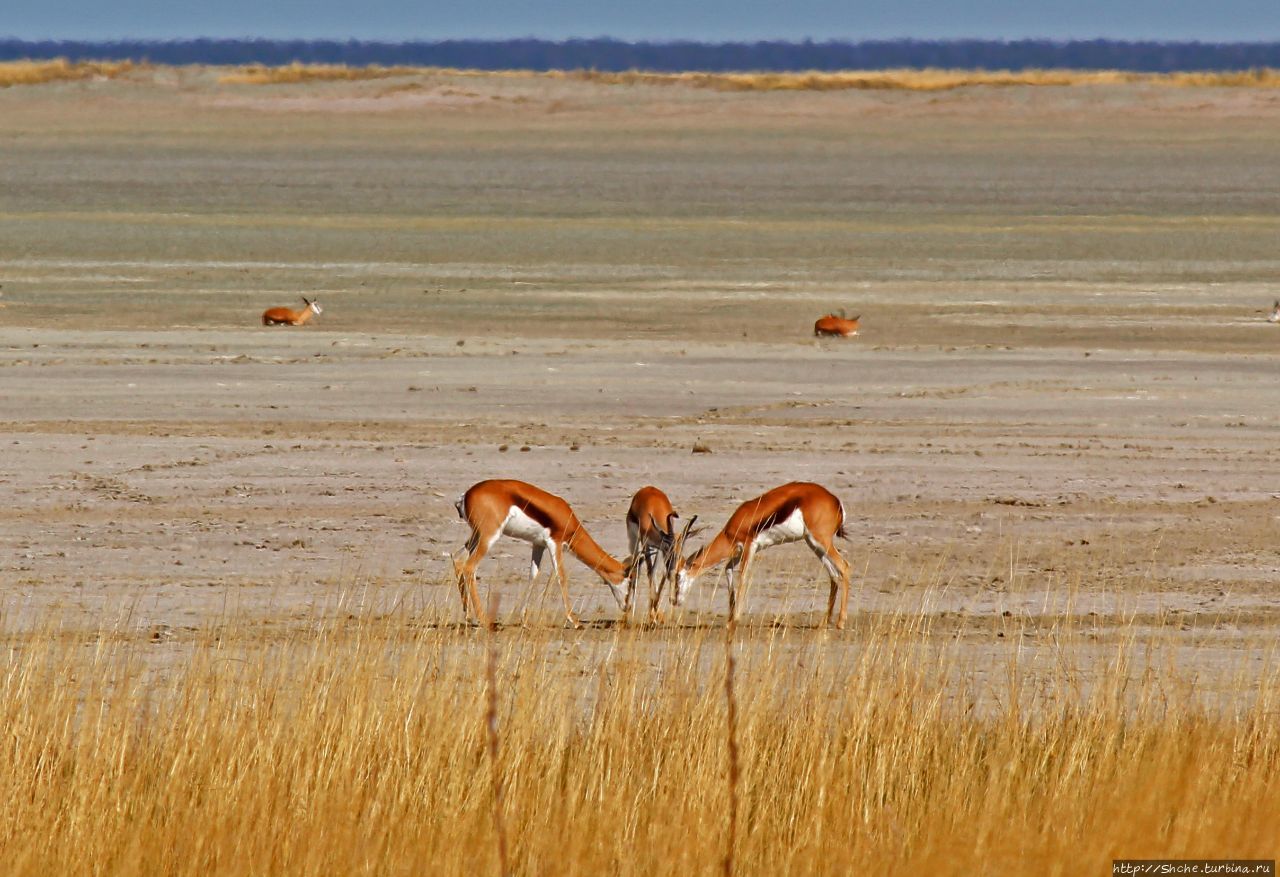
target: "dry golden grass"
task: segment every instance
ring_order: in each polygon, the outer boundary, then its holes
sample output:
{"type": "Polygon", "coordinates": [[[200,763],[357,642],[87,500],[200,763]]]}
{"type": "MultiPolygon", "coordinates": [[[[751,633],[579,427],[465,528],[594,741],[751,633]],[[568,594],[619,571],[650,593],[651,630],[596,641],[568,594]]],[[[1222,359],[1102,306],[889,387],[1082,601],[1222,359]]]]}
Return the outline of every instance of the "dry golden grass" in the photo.
{"type": "Polygon", "coordinates": [[[73,81],[100,78],[116,78],[147,67],[131,61],[109,62],[71,62],[62,58],[45,61],[33,61],[27,60],[0,62],[0,87],[31,85],[62,81],[73,81]]]}
{"type": "MultiPolygon", "coordinates": [[[[496,747],[487,738],[486,634],[406,617],[368,615],[265,635],[261,623],[236,619],[185,642],[161,642],[104,631],[82,636],[56,628],[11,641],[0,670],[0,720],[6,730],[0,853],[8,874],[484,874],[499,870],[489,757],[497,751],[514,873],[707,874],[724,862],[729,810],[724,649],[720,632],[687,628],[574,632],[509,628],[497,634],[496,747]]],[[[938,645],[927,618],[907,616],[861,620],[855,648],[839,652],[821,631],[740,627],[736,680],[741,805],[734,865],[736,874],[1103,873],[1114,856],[1273,856],[1280,831],[1280,730],[1275,673],[1247,683],[1225,704],[1206,703],[1198,683],[1158,664],[1138,665],[1133,645],[1116,645],[1103,674],[1087,679],[1068,665],[1030,683],[1013,636],[997,665],[967,666],[960,650],[938,645]],[[982,694],[978,670],[995,671],[994,694],[982,694]]]]}
{"type": "Polygon", "coordinates": [[[973,86],[1063,86],[1093,84],[1113,84],[1135,81],[1141,75],[1114,71],[980,71],[925,69],[919,70],[898,70],[786,73],[695,73],[661,74],[639,72],[607,73],[584,71],[573,74],[576,78],[609,84],[638,84],[683,85],[726,91],[815,91],[856,89],[875,90],[941,91],[973,86]]]}
{"type": "MultiPolygon", "coordinates": [[[[1007,71],[924,69],[779,73],[765,72],[713,73],[693,72],[677,73],[573,71],[490,71],[404,66],[393,67],[301,64],[296,62],[285,66],[247,65],[219,75],[218,83],[260,85],[323,82],[353,82],[415,76],[573,79],[609,85],[653,85],[697,87],[725,91],[776,91],[893,90],[936,92],[968,87],[1073,86],[1143,83],[1176,87],[1280,88],[1280,71],[1264,68],[1241,71],[1152,74],[1115,71],[1043,70],[1007,71]]],[[[75,62],[59,60],[0,62],[0,87],[97,78],[115,78],[150,66],[130,62],[75,62]]]]}
{"type": "Polygon", "coordinates": [[[219,83],[260,85],[317,82],[361,81],[412,76],[440,76],[482,78],[531,78],[538,77],[563,78],[564,74],[557,71],[542,73],[531,71],[491,71],[436,67],[383,67],[375,65],[356,67],[341,65],[308,65],[295,62],[284,66],[248,65],[223,74],[218,79],[219,83]]]}
{"type": "Polygon", "coordinates": [[[356,67],[341,65],[307,65],[295,62],[289,65],[276,67],[253,65],[243,67],[219,77],[220,83],[261,85],[272,84],[299,84],[311,82],[356,81],[383,79],[411,75],[423,72],[423,68],[370,66],[356,67]]]}
{"type": "Polygon", "coordinates": [[[898,69],[898,70],[786,73],[691,73],[665,74],[638,72],[608,73],[581,71],[570,74],[575,78],[607,84],[684,85],[726,91],[767,91],[894,90],[932,92],[979,86],[994,87],[1032,86],[1088,86],[1124,84],[1137,82],[1180,87],[1280,87],[1280,71],[1268,69],[1220,73],[1147,74],[1119,71],[1034,70],[1018,71],[948,70],[940,69],[898,69]]]}
{"type": "MultiPolygon", "coordinates": [[[[1179,87],[1280,88],[1280,71],[1264,68],[1241,71],[1153,74],[1113,71],[1042,70],[1008,71],[925,69],[779,73],[765,72],[713,73],[693,72],[677,73],[573,71],[490,71],[404,66],[393,67],[301,64],[296,62],[285,66],[247,65],[219,75],[218,83],[259,85],[325,82],[353,82],[415,76],[573,79],[609,85],[653,85],[697,87],[725,91],[771,91],[896,90],[934,92],[968,87],[1073,86],[1143,83],[1179,87]]],[[[0,87],[97,78],[115,78],[150,66],[130,62],[75,62],[59,60],[0,62],[0,87]]]]}
{"type": "Polygon", "coordinates": [[[1280,87],[1280,70],[1272,68],[1257,68],[1252,70],[1224,72],[1186,72],[1169,74],[1163,78],[1170,84],[1182,87],[1250,87],[1273,88],[1280,87]]]}
{"type": "Polygon", "coordinates": [[[242,84],[286,84],[316,81],[353,81],[414,75],[566,78],[608,85],[653,85],[697,87],[725,91],[771,91],[894,90],[933,92],[969,87],[1059,86],[1113,85],[1139,82],[1176,87],[1280,87],[1280,71],[1268,69],[1214,73],[1149,74],[1118,71],[1041,70],[1005,71],[924,69],[783,73],[752,72],[734,73],[677,73],[573,71],[509,71],[493,72],[439,68],[396,67],[392,68],[294,64],[282,67],[250,66],[220,77],[220,82],[242,84]]]}

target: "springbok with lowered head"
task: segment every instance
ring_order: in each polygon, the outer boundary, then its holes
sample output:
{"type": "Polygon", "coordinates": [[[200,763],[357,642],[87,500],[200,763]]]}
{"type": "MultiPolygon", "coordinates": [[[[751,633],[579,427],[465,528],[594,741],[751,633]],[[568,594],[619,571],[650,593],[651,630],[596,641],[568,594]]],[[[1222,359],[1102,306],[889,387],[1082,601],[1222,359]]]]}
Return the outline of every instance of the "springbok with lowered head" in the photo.
{"type": "Polygon", "coordinates": [[[284,307],[271,307],[262,313],[262,325],[290,325],[297,326],[305,324],[312,316],[322,313],[322,309],[317,302],[301,297],[305,304],[303,309],[296,310],[284,307]]]}
{"type": "Polygon", "coordinates": [[[627,567],[602,549],[587,532],[566,501],[531,484],[516,480],[487,480],[473,484],[455,504],[458,513],[470,526],[471,532],[464,546],[469,554],[464,560],[453,559],[465,616],[469,621],[471,609],[481,624],[492,623],[478,599],[475,570],[480,560],[503,534],[532,544],[531,578],[536,578],[544,556],[550,552],[553,573],[559,580],[568,621],[576,628],[581,626],[572,612],[562,551],[566,547],[608,585],[619,607],[625,607],[626,593],[622,586],[627,574],[627,567]]]}
{"type": "Polygon", "coordinates": [[[729,598],[729,621],[734,624],[736,617],[738,580],[745,585],[750,565],[756,552],[775,545],[804,540],[819,558],[830,579],[830,591],[826,624],[831,624],[838,594],[843,590],[836,628],[843,628],[846,619],[850,576],[849,565],[833,544],[836,537],[847,538],[844,529],[844,508],[839,499],[824,487],[810,482],[792,482],[780,486],[740,505],[719,533],[708,543],[679,564],[674,601],[678,606],[692,582],[708,569],[727,560],[726,579],[729,598]]]}
{"type": "Polygon", "coordinates": [[[666,583],[674,577],[682,550],[697,516],[691,518],[677,536],[676,529],[679,517],[667,495],[661,490],[652,486],[644,486],[634,495],[626,517],[629,550],[627,594],[623,612],[629,617],[633,604],[641,564],[645,565],[649,587],[649,620],[656,621],[659,617],[658,607],[666,583]],[[654,580],[660,557],[662,561],[661,575],[654,580]]]}

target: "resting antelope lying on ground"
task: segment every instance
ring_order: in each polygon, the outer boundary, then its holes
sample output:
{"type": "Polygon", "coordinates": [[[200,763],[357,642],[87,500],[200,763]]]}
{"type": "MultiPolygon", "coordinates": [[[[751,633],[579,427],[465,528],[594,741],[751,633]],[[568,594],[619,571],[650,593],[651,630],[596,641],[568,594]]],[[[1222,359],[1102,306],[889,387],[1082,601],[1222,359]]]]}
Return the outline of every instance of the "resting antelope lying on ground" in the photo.
{"type": "Polygon", "coordinates": [[[628,572],[624,564],[605,552],[589,535],[566,501],[535,486],[518,480],[487,480],[474,484],[455,504],[458,513],[472,528],[464,547],[469,553],[465,560],[453,559],[465,618],[470,619],[469,606],[481,624],[490,623],[477,595],[475,570],[479,562],[498,539],[506,535],[532,544],[531,578],[536,578],[545,552],[550,552],[553,571],[560,584],[567,618],[574,627],[581,627],[572,611],[562,550],[567,547],[577,558],[598,574],[610,588],[620,608],[625,606],[626,592],[621,586],[628,572]]]}
{"type": "Polygon", "coordinates": [[[833,545],[835,536],[845,538],[843,506],[839,499],[821,485],[804,482],[793,482],[779,486],[740,505],[720,532],[709,542],[679,565],[674,600],[678,606],[692,582],[708,569],[725,561],[730,623],[736,620],[738,579],[745,585],[750,564],[756,552],[775,545],[804,540],[820,559],[831,581],[826,624],[831,623],[838,592],[843,589],[836,628],[843,628],[846,619],[849,590],[849,565],[833,545]]]}
{"type": "Polygon", "coordinates": [[[302,297],[306,307],[296,310],[284,307],[278,307],[270,308],[262,313],[262,325],[303,325],[314,315],[320,314],[322,310],[318,303],[302,297]]]}
{"type": "Polygon", "coordinates": [[[815,321],[814,330],[815,337],[825,336],[838,337],[852,337],[858,335],[860,315],[850,319],[839,316],[828,314],[815,321]]]}
{"type": "Polygon", "coordinates": [[[674,576],[684,544],[697,517],[693,516],[678,535],[674,532],[679,517],[666,494],[655,486],[642,487],[634,496],[626,517],[629,551],[628,586],[624,612],[629,617],[633,605],[640,564],[646,567],[650,596],[649,617],[652,622],[660,617],[658,608],[666,582],[674,576]],[[655,571],[659,557],[662,559],[662,573],[655,586],[655,571]]]}

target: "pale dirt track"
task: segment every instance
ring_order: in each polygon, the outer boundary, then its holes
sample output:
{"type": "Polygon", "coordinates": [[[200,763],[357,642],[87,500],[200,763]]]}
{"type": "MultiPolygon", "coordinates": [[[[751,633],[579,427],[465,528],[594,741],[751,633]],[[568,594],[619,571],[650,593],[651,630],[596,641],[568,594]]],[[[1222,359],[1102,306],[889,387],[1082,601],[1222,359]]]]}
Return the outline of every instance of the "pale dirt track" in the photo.
{"type": "MultiPolygon", "coordinates": [[[[13,630],[58,614],[90,625],[121,617],[138,630],[195,630],[233,609],[284,624],[363,599],[439,617],[458,612],[446,557],[467,535],[451,503],[472,481],[495,476],[527,479],[566,496],[608,551],[623,552],[625,504],[642,483],[661,485],[684,513],[718,524],[738,502],[787,479],[819,480],[844,499],[856,578],[850,639],[880,613],[924,608],[986,650],[1010,616],[1032,630],[1072,616],[1102,639],[1138,624],[1184,631],[1191,661],[1231,662],[1268,649],[1280,627],[1280,327],[1266,323],[1277,267],[1280,102],[1267,92],[1112,89],[970,90],[937,98],[912,94],[744,95],[557,82],[468,80],[467,89],[502,99],[407,103],[366,83],[265,89],[217,86],[209,73],[188,72],[180,89],[164,78],[0,92],[6,160],[0,171],[0,589],[13,630]],[[257,326],[260,309],[315,292],[326,312],[301,330],[257,326]],[[834,306],[863,314],[861,338],[815,342],[811,320],[834,306]]],[[[809,625],[825,602],[825,581],[807,549],[793,546],[763,556],[746,611],[754,621],[809,625]]],[[[526,547],[502,542],[480,573],[501,588],[508,617],[558,627],[558,594],[522,585],[526,547]]],[[[607,591],[580,565],[570,577],[579,614],[602,622],[617,616],[607,591]]],[[[716,621],[725,602],[706,580],[684,621],[716,621]]]]}

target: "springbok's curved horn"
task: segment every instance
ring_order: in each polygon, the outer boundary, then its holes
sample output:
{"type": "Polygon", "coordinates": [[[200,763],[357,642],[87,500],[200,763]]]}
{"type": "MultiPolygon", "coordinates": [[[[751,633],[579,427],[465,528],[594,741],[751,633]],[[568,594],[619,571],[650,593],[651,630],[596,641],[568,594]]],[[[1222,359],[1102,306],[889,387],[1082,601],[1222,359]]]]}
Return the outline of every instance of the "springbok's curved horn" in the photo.
{"type": "Polygon", "coordinates": [[[692,530],[693,526],[698,519],[698,515],[693,515],[685,525],[682,530],[678,540],[682,548],[684,544],[690,535],[694,535],[705,528],[699,528],[699,530],[692,530]]]}
{"type": "Polygon", "coordinates": [[[671,539],[673,535],[670,530],[664,528],[651,513],[650,516],[651,526],[665,539],[671,539]]]}

